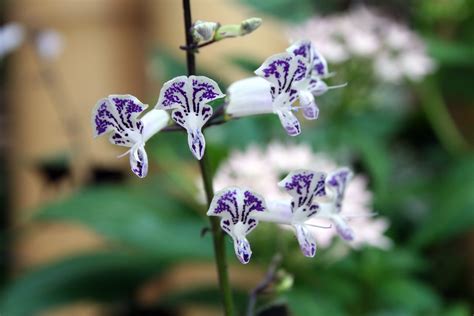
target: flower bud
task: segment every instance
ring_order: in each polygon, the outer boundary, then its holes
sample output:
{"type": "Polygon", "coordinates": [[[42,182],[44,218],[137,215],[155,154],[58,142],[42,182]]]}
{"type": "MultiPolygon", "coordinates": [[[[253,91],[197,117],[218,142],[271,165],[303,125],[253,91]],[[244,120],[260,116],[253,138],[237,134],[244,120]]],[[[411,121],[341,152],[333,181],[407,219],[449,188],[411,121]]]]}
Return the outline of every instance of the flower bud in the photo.
{"type": "Polygon", "coordinates": [[[194,24],[191,30],[192,35],[195,43],[202,44],[210,41],[213,40],[217,29],[219,28],[219,23],[215,22],[211,22],[198,20],[194,24]]]}
{"type": "Polygon", "coordinates": [[[242,21],[241,24],[241,30],[240,35],[242,36],[250,33],[257,29],[257,28],[261,26],[262,22],[262,19],[257,17],[253,17],[242,21]]]}

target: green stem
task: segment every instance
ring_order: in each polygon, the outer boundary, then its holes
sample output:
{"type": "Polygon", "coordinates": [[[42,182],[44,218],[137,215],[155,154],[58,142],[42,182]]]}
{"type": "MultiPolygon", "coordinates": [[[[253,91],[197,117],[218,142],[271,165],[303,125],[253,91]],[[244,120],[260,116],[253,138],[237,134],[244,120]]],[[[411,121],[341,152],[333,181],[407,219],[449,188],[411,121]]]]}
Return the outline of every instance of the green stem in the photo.
{"type": "MultiPolygon", "coordinates": [[[[225,316],[234,316],[234,310],[232,293],[229,281],[225,247],[225,242],[224,235],[220,227],[219,219],[216,217],[210,217],[211,224],[216,265],[217,269],[219,284],[223,301],[225,316]]],[[[214,193],[212,180],[212,176],[207,166],[207,160],[205,154],[199,162],[200,169],[202,177],[207,200],[207,205],[210,206],[214,193]]],[[[192,36],[190,31],[192,24],[190,0],[183,0],[183,7],[186,41],[186,46],[189,47],[193,44],[192,36]]],[[[186,53],[188,76],[196,74],[195,51],[193,50],[187,50],[186,53]]]]}
{"type": "MultiPolygon", "coordinates": [[[[220,227],[219,217],[210,217],[210,221],[211,225],[216,264],[217,268],[219,284],[222,296],[225,314],[227,316],[234,316],[234,310],[232,293],[229,281],[225,247],[225,237],[220,227]]],[[[205,159],[205,155],[199,163],[207,199],[209,205],[213,197],[213,189],[212,178],[208,170],[206,157],[205,159]]]]}
{"type": "Polygon", "coordinates": [[[427,79],[426,81],[418,86],[418,94],[421,100],[421,104],[427,118],[439,140],[445,149],[452,154],[455,155],[462,153],[469,150],[469,146],[453,120],[446,106],[442,96],[431,79],[427,79]]]}

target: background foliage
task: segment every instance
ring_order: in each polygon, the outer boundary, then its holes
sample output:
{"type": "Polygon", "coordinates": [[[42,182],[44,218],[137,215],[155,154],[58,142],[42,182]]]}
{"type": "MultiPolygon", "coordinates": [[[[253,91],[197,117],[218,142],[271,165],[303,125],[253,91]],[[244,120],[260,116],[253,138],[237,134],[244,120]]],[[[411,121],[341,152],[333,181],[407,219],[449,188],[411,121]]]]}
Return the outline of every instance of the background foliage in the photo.
{"type": "MultiPolygon", "coordinates": [[[[255,257],[250,265],[265,269],[276,250],[285,253],[282,269],[295,279],[292,288],[278,289],[258,300],[262,315],[269,307],[284,306],[295,315],[471,315],[474,299],[473,271],[474,181],[474,161],[471,147],[474,137],[472,121],[455,120],[464,113],[473,114],[474,56],[474,2],[465,0],[451,1],[384,1],[381,9],[410,25],[426,39],[430,53],[438,64],[438,71],[423,82],[385,88],[382,100],[396,106],[378,107],[362,96],[358,87],[372,87],[356,73],[337,68],[339,78],[346,78],[350,85],[319,98],[322,105],[320,120],[303,127],[305,132],[294,141],[312,144],[313,150],[327,152],[342,162],[351,161],[356,170],[368,174],[375,197],[375,210],[390,219],[389,237],[394,241],[394,247],[388,251],[366,248],[354,251],[342,259],[334,261],[322,250],[314,261],[291,255],[297,250],[290,233],[284,233],[280,241],[268,237],[276,234],[275,228],[265,226],[251,235],[255,257]],[[453,148],[450,141],[443,138],[447,132],[432,111],[434,103],[447,107],[468,145],[453,148]]],[[[211,239],[206,235],[201,237],[201,231],[207,224],[203,208],[195,199],[195,163],[188,153],[184,134],[175,133],[156,136],[149,147],[149,155],[154,160],[151,174],[146,180],[138,182],[133,179],[124,184],[90,185],[67,199],[42,207],[34,221],[66,221],[80,224],[104,236],[108,246],[103,250],[75,256],[40,267],[4,284],[0,311],[7,316],[33,315],[46,308],[82,299],[110,303],[117,315],[149,315],[136,301],[136,293],[148,280],[162,277],[176,265],[208,262],[212,260],[211,239]]],[[[263,116],[238,120],[207,130],[208,150],[214,171],[234,148],[246,148],[249,143],[265,144],[274,139],[289,141],[276,118],[263,116]]],[[[242,0],[248,4],[287,23],[294,23],[318,13],[340,12],[348,9],[351,1],[324,2],[305,0],[274,0],[268,1],[242,0]]],[[[218,305],[216,287],[208,284],[168,293],[160,297],[150,309],[166,315],[188,304],[218,305]]],[[[160,70],[166,78],[183,73],[183,65],[165,51],[154,51],[152,56],[168,67],[160,70]]],[[[231,57],[232,62],[252,71],[262,61],[231,57]]],[[[237,291],[240,312],[245,310],[247,288],[237,291]]]]}

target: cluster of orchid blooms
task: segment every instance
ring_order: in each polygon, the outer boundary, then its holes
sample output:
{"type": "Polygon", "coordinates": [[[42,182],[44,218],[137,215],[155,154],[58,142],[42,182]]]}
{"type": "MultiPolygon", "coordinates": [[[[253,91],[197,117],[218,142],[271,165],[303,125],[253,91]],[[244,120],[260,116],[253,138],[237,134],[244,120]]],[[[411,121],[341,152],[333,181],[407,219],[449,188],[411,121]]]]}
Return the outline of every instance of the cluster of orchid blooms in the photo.
{"type": "MultiPolygon", "coordinates": [[[[246,235],[256,227],[259,221],[267,221],[292,226],[303,254],[308,257],[313,257],[316,252],[316,243],[307,226],[316,226],[306,222],[313,218],[318,217],[331,220],[340,236],[346,240],[353,240],[353,233],[347,222],[347,218],[340,214],[346,185],[353,175],[348,168],[341,168],[329,174],[308,170],[298,170],[290,172],[278,185],[293,197],[291,203],[284,203],[273,201],[267,203],[263,197],[249,189],[238,187],[228,187],[215,194],[208,211],[207,216],[221,216],[221,228],[233,238],[235,252],[241,263],[248,263],[252,253],[246,235]]],[[[130,148],[123,155],[129,154],[131,169],[138,177],[146,177],[148,169],[148,159],[144,147],[147,140],[170,124],[170,119],[187,131],[189,148],[194,156],[199,160],[203,157],[206,143],[202,130],[215,116],[210,102],[225,97],[215,81],[203,76],[179,76],[165,83],[162,88],[155,108],[140,116],[148,107],[132,95],[111,95],[98,101],[92,112],[92,122],[95,136],[110,134],[109,140],[114,144],[130,148]]],[[[314,98],[337,86],[330,87],[322,80],[330,76],[326,60],[316,50],[310,41],[302,40],[291,45],[286,52],[270,56],[254,73],[258,76],[234,82],[228,89],[225,104],[225,118],[229,119],[252,115],[271,113],[277,114],[288,135],[293,136],[300,134],[301,128],[295,113],[301,110],[304,118],[311,120],[317,119],[319,111],[314,98]]]]}

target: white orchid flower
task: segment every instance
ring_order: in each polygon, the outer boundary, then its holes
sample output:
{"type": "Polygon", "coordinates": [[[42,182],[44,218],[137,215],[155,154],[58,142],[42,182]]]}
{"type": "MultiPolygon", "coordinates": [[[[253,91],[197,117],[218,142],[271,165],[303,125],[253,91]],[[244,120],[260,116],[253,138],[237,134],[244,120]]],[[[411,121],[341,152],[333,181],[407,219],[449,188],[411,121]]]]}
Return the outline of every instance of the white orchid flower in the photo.
{"type": "Polygon", "coordinates": [[[264,199],[258,194],[253,192],[249,189],[236,187],[229,187],[220,191],[215,194],[207,214],[209,216],[217,216],[221,217],[221,228],[233,238],[235,254],[241,263],[246,264],[250,261],[252,252],[248,241],[246,237],[258,224],[256,217],[258,213],[262,213],[266,211],[266,207],[264,199]]]}
{"type": "Polygon", "coordinates": [[[148,106],[142,103],[135,97],[131,95],[110,95],[106,98],[100,99],[96,104],[92,112],[92,123],[95,137],[105,134],[110,133],[109,141],[114,144],[130,148],[127,152],[120,156],[121,157],[129,153],[131,169],[138,177],[142,178],[147,175],[148,167],[148,160],[146,152],[144,148],[146,141],[168,124],[169,116],[167,112],[162,110],[152,110],[148,112],[140,118],[138,118],[148,106]]]}
{"type": "Polygon", "coordinates": [[[225,96],[220,89],[215,81],[204,76],[179,76],[165,83],[161,89],[159,98],[155,109],[172,110],[171,118],[188,132],[188,142],[190,150],[197,159],[202,159],[205,149],[205,139],[202,133],[202,128],[211,117],[213,113],[213,109],[208,103],[214,100],[225,96]]]}

